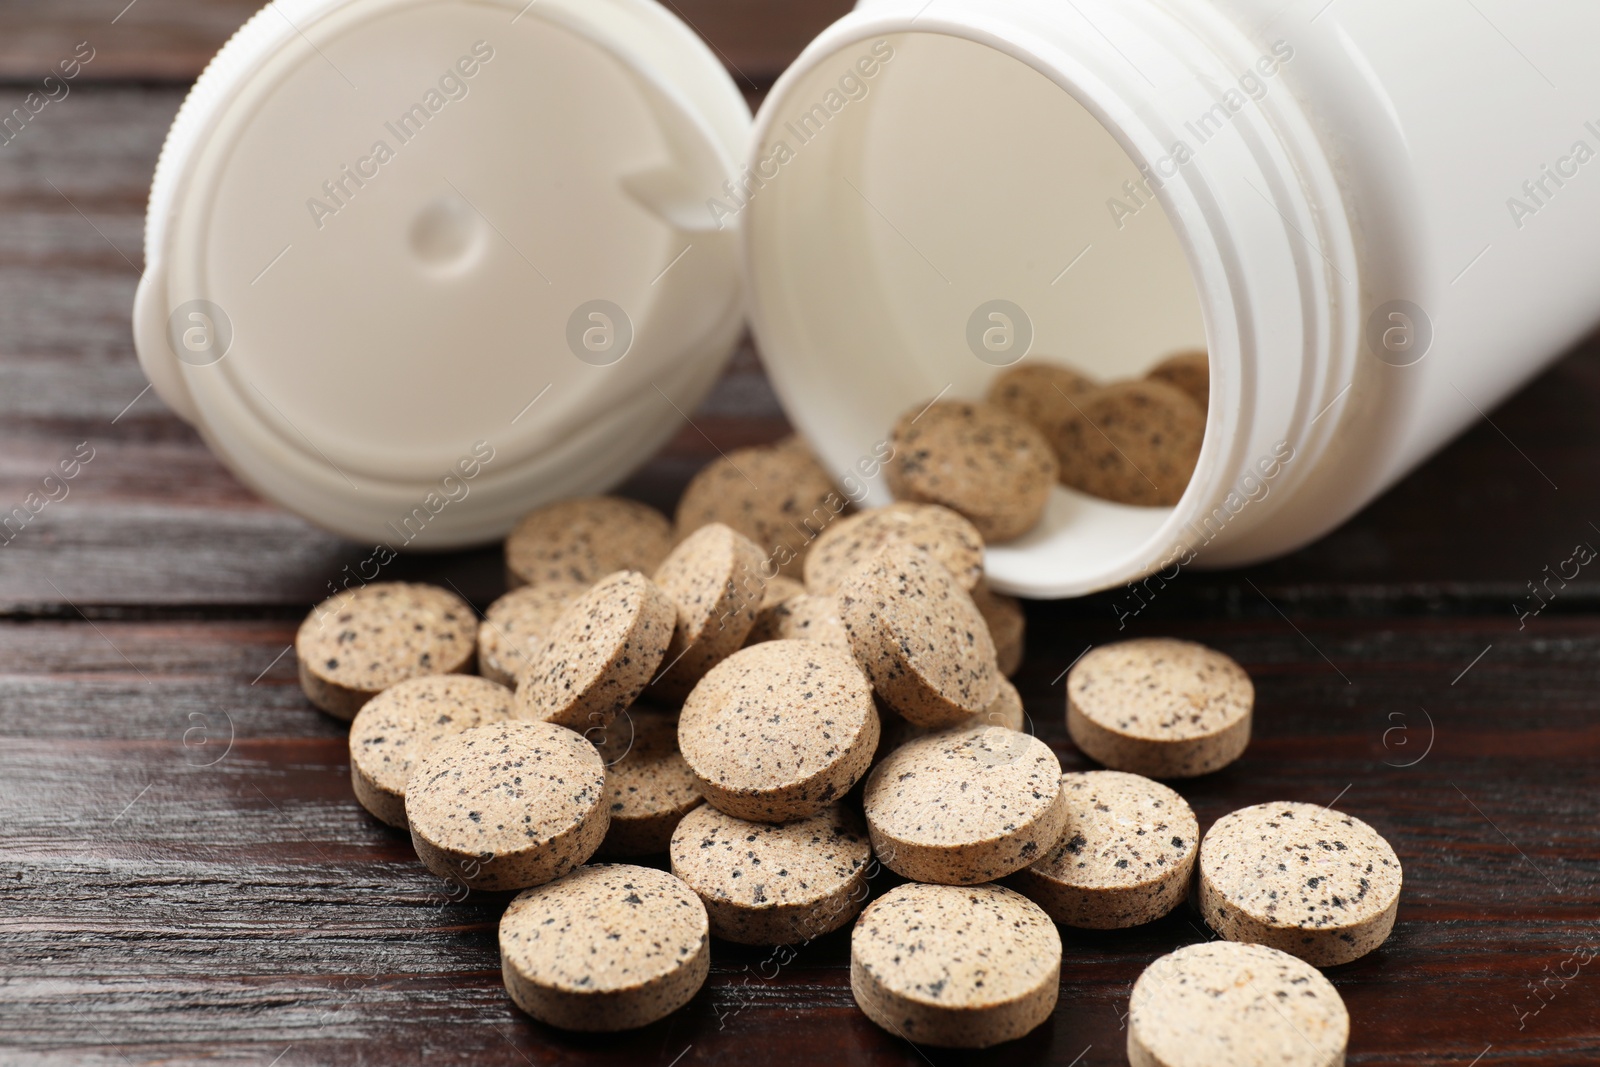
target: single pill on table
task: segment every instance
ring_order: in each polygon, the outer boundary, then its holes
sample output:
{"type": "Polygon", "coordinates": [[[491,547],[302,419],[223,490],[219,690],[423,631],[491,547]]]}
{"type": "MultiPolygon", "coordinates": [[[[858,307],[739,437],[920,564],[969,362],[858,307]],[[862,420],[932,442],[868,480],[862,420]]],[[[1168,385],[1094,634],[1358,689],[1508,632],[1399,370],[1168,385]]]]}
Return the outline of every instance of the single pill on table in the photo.
{"type": "Polygon", "coordinates": [[[1393,929],[1402,883],[1402,866],[1392,847],[1374,828],[1352,816],[1312,804],[1285,802],[1250,806],[1222,817],[1207,831],[1200,848],[1199,906],[1209,926],[1227,940],[1265,945],[1295,955],[1318,967],[1334,966],[1359,958],[1380,946],[1393,929]]]}
{"type": "Polygon", "coordinates": [[[314,706],[347,721],[371,698],[397,682],[432,674],[471,672],[475,660],[477,619],[471,605],[450,591],[420,583],[383,582],[370,584],[336,594],[316,606],[298,628],[295,643],[301,687],[314,706]]]}
{"type": "Polygon", "coordinates": [[[849,636],[840,617],[837,600],[830,596],[802,594],[787,599],[774,607],[762,611],[746,642],[749,645],[775,640],[791,639],[814,641],[832,646],[849,656],[853,656],[849,636]]]}
{"type": "Polygon", "coordinates": [[[890,432],[895,455],[885,469],[889,487],[898,500],[944,505],[969,519],[987,543],[1000,543],[1020,537],[1037,526],[1059,474],[1059,462],[1051,445],[1037,429],[1003,409],[988,404],[944,400],[906,411],[890,432]]]}
{"type": "Polygon", "coordinates": [[[872,855],[860,817],[844,805],[834,804],[811,816],[780,824],[748,822],[706,806],[692,812],[680,822],[671,842],[671,871],[693,888],[706,905],[713,935],[726,940],[750,945],[778,945],[804,943],[846,925],[861,909],[869,893],[865,875],[872,855]]]}
{"type": "Polygon", "coordinates": [[[590,588],[585,584],[563,581],[553,581],[517,588],[494,601],[479,624],[477,641],[479,670],[483,676],[508,687],[515,688],[521,675],[535,665],[554,625],[566,607],[590,588]]]}
{"type": "Polygon", "coordinates": [[[559,879],[517,895],[499,922],[499,945],[504,983],[513,1002],[529,1015],[552,1026],[575,1031],[617,1031],[641,1027],[662,1018],[688,1003],[701,988],[709,971],[709,935],[706,909],[691,889],[666,871],[624,864],[600,864],[583,867],[559,879]]]}
{"type": "Polygon", "coordinates": [[[866,782],[863,803],[874,854],[895,873],[922,882],[965,885],[992,881],[1035,863],[1059,839],[1067,814],[1058,759],[1039,738],[1000,727],[945,730],[904,743],[876,766],[866,782]]]}
{"type": "Polygon", "coordinates": [[[971,592],[974,603],[987,624],[996,652],[997,666],[1006,677],[1014,676],[1024,660],[1025,646],[1026,619],[1021,603],[1017,598],[993,591],[986,580],[981,580],[971,592]]]}
{"type": "Polygon", "coordinates": [[[692,771],[679,751],[677,741],[678,715],[636,703],[604,730],[589,738],[595,743],[606,768],[606,802],[611,822],[600,851],[605,856],[630,857],[665,853],[681,818],[704,803],[692,771]]]}
{"type": "Polygon", "coordinates": [[[1107,767],[1155,778],[1185,778],[1213,772],[1235,761],[1245,750],[1250,739],[1254,689],[1248,674],[1230,657],[1191,641],[1146,637],[1093,648],[1072,667],[1067,680],[1067,727],[1072,740],[1086,754],[1107,767]]]}
{"type": "Polygon", "coordinates": [[[843,579],[837,597],[840,613],[854,653],[880,697],[913,724],[933,728],[956,724],[987,709],[997,696],[1000,678],[992,636],[971,597],[936,560],[910,545],[889,545],[843,579]]]}
{"type": "Polygon", "coordinates": [[[1065,365],[1030,360],[1001,372],[992,382],[986,395],[986,400],[1034,426],[1054,445],[1064,424],[1077,416],[1076,399],[1098,387],[1098,382],[1065,365]]]}
{"type": "Polygon", "coordinates": [[[905,544],[921,550],[943,564],[960,586],[971,591],[982,581],[984,542],[976,527],[961,515],[944,506],[902,501],[839,519],[818,536],[805,561],[806,590],[816,594],[834,594],[847,574],[890,544],[905,544]]]}
{"type": "Polygon", "coordinates": [[[658,569],[654,580],[676,605],[676,623],[659,678],[652,682],[651,697],[660,700],[681,700],[710,669],[744,645],[761,604],[763,554],[756,544],[723,523],[714,523],[698,529],[676,547],[658,569]]]}
{"type": "Polygon", "coordinates": [[[573,731],[550,723],[511,721],[481,725],[438,743],[417,761],[406,787],[406,812],[416,853],[428,869],[445,880],[484,890],[511,890],[542,884],[582,865],[600,846],[610,822],[605,797],[605,768],[595,747],[573,731]]]}
{"type": "Polygon", "coordinates": [[[677,533],[681,539],[712,523],[723,523],[751,540],[781,574],[799,578],[813,538],[838,518],[848,502],[802,441],[792,437],[774,445],[738,449],[709,463],[696,474],[684,491],[676,510],[677,533]]]}
{"type": "Polygon", "coordinates": [[[1164,916],[1186,898],[1199,843],[1198,822],[1188,804],[1175,791],[1147,778],[1115,770],[1063,774],[1061,784],[1068,811],[1062,834],[1041,859],[1013,876],[1012,885],[1063,925],[1092,929],[1118,929],[1142,924],[1164,916]]]}
{"type": "Polygon", "coordinates": [[[637,571],[622,571],[605,577],[569,605],[553,626],[537,662],[522,676],[516,696],[518,718],[556,723],[582,733],[607,727],[619,712],[631,705],[655,676],[670,643],[677,616],[676,606],[661,589],[637,571]]]}
{"type": "Polygon", "coordinates": [[[718,665],[693,689],[680,714],[679,745],[708,803],[729,814],[754,821],[779,822],[813,815],[847,793],[867,770],[879,740],[880,726],[867,681],[853,661],[839,650],[811,641],[781,640],[749,646],[718,665]]]}
{"type": "Polygon", "coordinates": [[[1295,957],[1264,946],[1223,942],[1188,945],[1150,963],[1134,985],[1129,1003],[1127,1053],[1130,1067],[1343,1067],[1350,1019],[1337,989],[1319,971],[1295,957]]]}
{"type": "Polygon", "coordinates": [[[1114,383],[1078,398],[1079,417],[1063,425],[1057,445],[1060,456],[1060,481],[1067,486],[1108,501],[1139,506],[1169,506],[1179,502],[1195,469],[1205,432],[1206,416],[1190,395],[1163,381],[1137,380],[1114,383]]]}
{"type": "Polygon", "coordinates": [[[455,674],[420,677],[393,685],[368,702],[355,716],[349,735],[352,788],[362,806],[381,821],[400,828],[408,827],[405,809],[406,785],[417,760],[442,740],[478,726],[511,718],[513,706],[511,690],[482,677],[455,674]]]}
{"type": "Polygon", "coordinates": [[[985,1048],[1026,1035],[1050,1017],[1058,1000],[1062,951],[1060,934],[1045,912],[1019,894],[994,884],[963,887],[911,883],[894,888],[868,906],[857,921],[851,937],[851,989],[858,1006],[875,1024],[915,1045],[966,1048],[985,1048]]]}
{"type": "Polygon", "coordinates": [[[1178,388],[1195,400],[1201,411],[1206,413],[1209,403],[1209,360],[1207,352],[1202,349],[1177,353],[1164,359],[1146,373],[1146,379],[1165,382],[1178,388]]]}
{"type": "Polygon", "coordinates": [[[505,551],[508,587],[555,582],[589,585],[618,570],[636,570],[649,575],[669,553],[673,542],[672,525],[664,515],[644,504],[617,497],[601,496],[563,500],[535,510],[521,519],[506,538],[505,551]]]}

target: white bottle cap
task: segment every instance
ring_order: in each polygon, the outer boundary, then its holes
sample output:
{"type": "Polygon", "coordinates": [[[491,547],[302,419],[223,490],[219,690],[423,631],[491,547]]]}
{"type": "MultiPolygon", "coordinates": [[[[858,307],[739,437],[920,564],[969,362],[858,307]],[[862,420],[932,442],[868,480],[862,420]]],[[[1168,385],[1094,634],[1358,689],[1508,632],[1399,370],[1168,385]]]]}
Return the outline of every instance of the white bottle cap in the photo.
{"type": "Polygon", "coordinates": [[[133,333],[142,365],[162,398],[196,427],[230,469],[263,495],[344,536],[433,549],[492,540],[535,505],[613,486],[665,442],[713,383],[743,329],[738,243],[732,227],[708,210],[745,155],[751,115],[719,61],[692,31],[651,0],[279,0],[256,15],[208,66],[173,124],[152,187],[133,333]]]}

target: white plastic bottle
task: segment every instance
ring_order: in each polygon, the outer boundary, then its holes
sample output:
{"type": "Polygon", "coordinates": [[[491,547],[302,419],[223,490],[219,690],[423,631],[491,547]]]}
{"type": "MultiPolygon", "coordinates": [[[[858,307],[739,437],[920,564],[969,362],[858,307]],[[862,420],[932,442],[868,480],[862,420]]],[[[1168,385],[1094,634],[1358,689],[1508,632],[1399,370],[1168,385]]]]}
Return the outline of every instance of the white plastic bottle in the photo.
{"type": "Polygon", "coordinates": [[[1538,5],[1440,0],[868,0],[812,43],[762,104],[750,160],[759,182],[742,214],[754,329],[786,411],[834,466],[868,452],[898,413],[941,392],[977,397],[994,371],[966,341],[971,316],[997,299],[1019,308],[1033,359],[1061,358],[1103,377],[1132,377],[1173,349],[1208,346],[1213,384],[1207,433],[1196,476],[1175,508],[1127,508],[1060,490],[1042,528],[1019,542],[990,548],[988,567],[997,586],[1037,596],[1075,595],[1178,569],[1196,556],[1207,565],[1241,564],[1287,552],[1336,526],[1549,362],[1600,319],[1600,72],[1586,52],[1600,33],[1600,6],[1564,0],[1538,5]]]}
{"type": "Polygon", "coordinates": [[[1212,397],[1199,469],[1176,507],[1132,509],[1057,489],[1041,529],[989,552],[989,575],[1000,590],[1042,597],[1084,594],[1188,564],[1236,564],[1285,552],[1331,529],[1548,362],[1600,316],[1600,77],[1585,51],[1600,34],[1600,7],[1572,0],[1515,8],[1506,0],[870,0],[814,41],[767,98],[755,125],[714,53],[654,0],[281,0],[258,15],[213,62],[176,119],[153,184],[134,339],[151,382],[241,477],[268,497],[339,533],[401,547],[448,547],[498,538],[524,509],[615,484],[656,448],[709,388],[738,335],[745,305],[784,408],[831,469],[887,500],[876,459],[898,413],[937,394],[979,396],[1001,363],[1059,357],[1105,378],[1135,375],[1171,350],[1203,344],[1211,352],[1212,397]],[[1005,322],[1000,349],[969,343],[973,323],[1005,322]]]}

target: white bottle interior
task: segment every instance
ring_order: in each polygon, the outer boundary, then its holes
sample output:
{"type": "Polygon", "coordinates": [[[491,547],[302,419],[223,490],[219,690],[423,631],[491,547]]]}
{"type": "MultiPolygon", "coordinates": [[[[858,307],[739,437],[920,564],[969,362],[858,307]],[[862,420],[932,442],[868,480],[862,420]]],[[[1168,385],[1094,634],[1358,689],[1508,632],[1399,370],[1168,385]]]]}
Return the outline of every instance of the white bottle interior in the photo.
{"type": "MultiPolygon", "coordinates": [[[[1020,60],[974,41],[918,32],[841,50],[787,88],[758,153],[766,164],[749,200],[758,315],[776,383],[789,411],[831,468],[849,472],[883,440],[899,414],[934,397],[979,398],[1002,368],[978,358],[968,344],[968,319],[986,301],[1007,300],[1024,310],[1035,334],[1025,362],[1061,361],[1103,380],[1134,377],[1173,351],[1206,346],[1200,303],[1178,235],[1135,164],[1107,129],[1066,90],[1020,60]],[[870,78],[857,63],[866,57],[876,62],[870,78]]],[[[1143,554],[1172,509],[1121,506],[1058,487],[1042,525],[1023,539],[992,549],[988,566],[997,585],[1075,584],[1125,558],[1143,554]]],[[[874,504],[889,500],[882,477],[867,481],[874,504]]]]}

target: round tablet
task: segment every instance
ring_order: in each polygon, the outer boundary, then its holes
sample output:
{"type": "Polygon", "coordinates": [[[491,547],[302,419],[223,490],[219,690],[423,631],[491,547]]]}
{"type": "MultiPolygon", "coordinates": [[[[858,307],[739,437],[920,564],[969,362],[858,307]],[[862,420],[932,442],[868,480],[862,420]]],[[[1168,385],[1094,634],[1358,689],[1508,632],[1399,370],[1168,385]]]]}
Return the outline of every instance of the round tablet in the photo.
{"type": "Polygon", "coordinates": [[[1056,755],[1038,738],[999,726],[973,730],[946,730],[906,742],[878,764],[867,780],[863,803],[874,853],[886,866],[905,877],[930,883],[973,884],[992,881],[1034,863],[1059,838],[1067,813],[1056,755]]]}
{"type": "Polygon", "coordinates": [[[521,893],[508,906],[499,923],[499,945],[505,989],[518,1007],[540,1021],[560,1028],[579,1031],[618,1031],[649,1025],[688,1003],[701,988],[709,971],[709,937],[706,910],[692,890],[669,873],[621,863],[585,866],[555,881],[521,893]]]}
{"type": "Polygon", "coordinates": [[[726,525],[715,523],[698,528],[675,548],[657,571],[654,580],[676,605],[676,623],[659,678],[652,683],[651,697],[658,700],[681,700],[711,668],[741,647],[751,630],[762,600],[764,555],[755,543],[726,525]]]}
{"type": "Polygon", "coordinates": [[[678,826],[671,843],[671,871],[695,890],[707,907],[712,933],[725,940],[752,945],[801,944],[846,925],[859,912],[869,893],[865,874],[872,855],[860,817],[839,803],[811,816],[781,824],[759,823],[736,818],[708,806],[690,813],[678,826]]]}
{"type": "Polygon", "coordinates": [[[777,639],[775,617],[786,601],[805,593],[804,586],[797,580],[780,575],[765,580],[761,593],[761,597],[752,627],[744,642],[746,645],[777,639]]]}
{"type": "Polygon", "coordinates": [[[1209,361],[1207,352],[1202,349],[1176,353],[1163,360],[1145,374],[1148,380],[1161,381],[1176,387],[1191,397],[1204,414],[1209,408],[1209,361]]]}
{"type": "Polygon", "coordinates": [[[1225,939],[1270,946],[1299,957],[1316,966],[1326,967],[1348,962],[1378,948],[1394,925],[1402,881],[1401,863],[1387,841],[1365,822],[1343,813],[1305,803],[1284,802],[1247,807],[1222,817],[1207,831],[1200,849],[1199,905],[1206,922],[1225,939]]]}
{"type": "Polygon", "coordinates": [[[476,617],[472,607],[455,594],[434,586],[415,583],[385,582],[366,585],[338,593],[314,607],[297,631],[295,646],[302,688],[314,706],[349,721],[368,700],[388,687],[404,680],[431,674],[470,672],[475,660],[476,617]]]}
{"type": "Polygon", "coordinates": [[[406,811],[416,852],[426,867],[441,878],[485,890],[511,890],[541,884],[577,868],[594,853],[605,836],[609,819],[605,804],[605,769],[594,746],[572,731],[550,723],[510,721],[479,726],[436,744],[417,760],[406,788],[406,811]]]}
{"type": "Polygon", "coordinates": [[[673,540],[671,523],[655,509],[634,501],[605,496],[564,500],[539,509],[523,517],[509,534],[505,546],[508,587],[555,582],[589,585],[617,570],[635,570],[647,574],[653,572],[670,550],[673,540]]]}
{"type": "Polygon", "coordinates": [[[833,594],[847,573],[872,557],[888,544],[906,544],[918,548],[943,564],[962,587],[972,590],[982,579],[984,542],[976,527],[961,515],[940,505],[900,502],[842,518],[821,532],[805,561],[805,580],[810,593],[833,594]]]}
{"type": "Polygon", "coordinates": [[[848,656],[853,656],[849,636],[840,617],[838,603],[834,597],[808,594],[791,597],[770,609],[764,609],[746,641],[748,645],[775,640],[791,639],[814,641],[832,646],[848,656]]]}
{"type": "Polygon", "coordinates": [[[1046,914],[1029,900],[1004,887],[907,884],[894,888],[872,903],[857,920],[851,939],[851,988],[857,1004],[874,1023],[913,1044],[982,1049],[1023,1036],[1049,1018],[1058,1000],[1062,947],[1059,932],[1046,914]]]}
{"type": "Polygon", "coordinates": [[[667,651],[677,616],[675,605],[661,589],[637,571],[623,571],[607,576],[571,603],[555,622],[537,662],[522,677],[516,693],[519,718],[552,722],[582,732],[606,727],[618,713],[633,703],[654,677],[667,651]]]}
{"type": "Polygon", "coordinates": [[[1084,654],[1072,668],[1067,681],[1067,729],[1073,741],[1085,754],[1108,767],[1154,778],[1185,778],[1215,771],[1234,761],[1244,752],[1250,737],[1254,690],[1247,673],[1230,657],[1194,642],[1150,637],[1101,646],[1084,654]]]}
{"type": "Polygon", "coordinates": [[[1012,885],[1064,925],[1091,929],[1116,929],[1143,924],[1165,915],[1185,899],[1199,844],[1198,822],[1188,804],[1173,790],[1149,779],[1113,770],[1063,774],[1061,783],[1068,813],[1060,837],[1037,862],[1015,874],[1012,885]]]}
{"type": "Polygon", "coordinates": [[[1008,677],[1016,675],[1024,659],[1026,621],[1022,606],[1017,598],[993,591],[986,581],[980,581],[971,594],[975,605],[986,622],[996,650],[997,664],[1002,674],[1008,677]]]}
{"type": "Polygon", "coordinates": [[[408,826],[405,809],[406,786],[416,760],[443,739],[487,723],[510,719],[512,712],[512,693],[505,687],[481,677],[455,674],[427,676],[398,683],[373,698],[357,713],[349,733],[352,787],[359,802],[379,820],[402,829],[408,826]]]}
{"type": "Polygon", "coordinates": [[[993,405],[960,401],[942,401],[908,410],[896,423],[890,437],[896,453],[886,469],[889,487],[897,499],[945,505],[969,519],[988,543],[1006,542],[1029,532],[1040,520],[1060,469],[1054,450],[1038,429],[993,405]]]}
{"type": "Polygon", "coordinates": [[[566,607],[588,589],[587,585],[563,581],[553,581],[515,589],[491,603],[478,627],[477,645],[479,670],[483,676],[513,689],[519,677],[536,663],[554,625],[566,607]]]}
{"type": "Polygon", "coordinates": [[[1129,1007],[1127,1053],[1131,1067],[1338,1067],[1344,1064],[1349,1028],[1349,1016],[1335,987],[1319,971],[1294,957],[1260,945],[1214,942],[1185,946],[1152,962],[1133,986],[1129,1007]]]}
{"type": "Polygon", "coordinates": [[[1001,678],[997,698],[982,712],[954,725],[935,731],[913,725],[898,715],[891,712],[886,715],[880,710],[882,729],[878,758],[886,757],[891,751],[910,740],[937,732],[971,731],[984,729],[992,726],[1019,732],[1030,732],[1028,720],[1020,694],[1007,679],[1001,678]]]}
{"type": "Polygon", "coordinates": [[[1053,444],[1059,435],[1061,426],[1077,416],[1076,399],[1098,387],[1097,383],[1089,377],[1063,365],[1030,361],[1002,371],[991,384],[986,397],[989,403],[1004,409],[1035,427],[1053,444]]]}
{"type": "Polygon", "coordinates": [[[678,715],[636,703],[599,735],[592,738],[606,766],[606,802],[611,824],[600,850],[603,855],[623,857],[665,854],[680,819],[703,803],[693,773],[677,748],[678,715]]]}
{"type": "Polygon", "coordinates": [[[880,724],[865,677],[844,653],[814,641],[780,640],[755,645],[734,654],[707,674],[685,703],[680,716],[679,745],[708,803],[729,814],[756,821],[778,822],[811,816],[848,792],[868,768],[879,739],[880,724]]]}
{"type": "Polygon", "coordinates": [[[1063,425],[1056,445],[1061,458],[1060,477],[1062,484],[1103,499],[1130,505],[1169,506],[1178,503],[1196,466],[1205,431],[1206,413],[1183,391],[1163,381],[1137,380],[1114,383],[1078,398],[1079,417],[1063,425]]]}
{"type": "Polygon", "coordinates": [[[972,600],[942,565],[910,545],[890,545],[845,578],[837,595],[839,611],[855,655],[881,697],[912,724],[935,728],[953,724],[985,710],[997,696],[1000,676],[994,645],[985,621],[972,600]]]}
{"type": "Polygon", "coordinates": [[[702,467],[685,489],[675,512],[679,536],[687,536],[707,524],[722,523],[751,540],[782,574],[799,578],[812,538],[835,521],[848,502],[804,444],[794,437],[775,445],[738,449],[702,467]]]}

